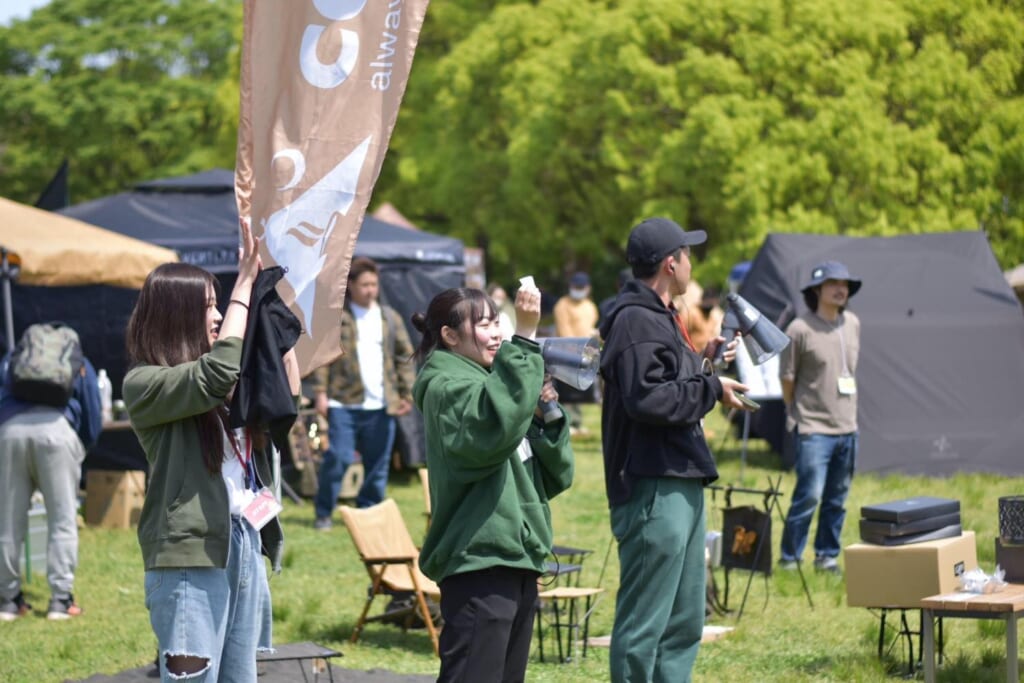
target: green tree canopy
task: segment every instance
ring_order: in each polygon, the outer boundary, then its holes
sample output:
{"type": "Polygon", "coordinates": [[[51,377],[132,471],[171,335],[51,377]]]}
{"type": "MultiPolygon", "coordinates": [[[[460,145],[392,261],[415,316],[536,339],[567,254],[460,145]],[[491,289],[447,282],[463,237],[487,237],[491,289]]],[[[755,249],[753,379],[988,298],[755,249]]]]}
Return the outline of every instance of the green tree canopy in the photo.
{"type": "MultiPolygon", "coordinates": [[[[0,29],[0,178],[6,196],[32,203],[65,156],[71,161],[71,185],[73,202],[121,190],[137,180],[234,163],[233,141],[229,152],[216,145],[218,132],[225,123],[225,96],[217,90],[230,72],[230,56],[237,51],[241,17],[241,5],[233,0],[53,0],[26,19],[0,29]]],[[[237,103],[237,81],[231,96],[237,103]]]]}
{"type": "MultiPolygon", "coordinates": [[[[703,282],[721,282],[731,263],[751,257],[770,230],[871,235],[984,228],[1003,267],[1024,261],[1024,0],[750,0],[715,3],[689,0],[431,0],[408,90],[374,201],[390,201],[422,225],[487,248],[489,271],[503,280],[529,271],[554,285],[568,268],[587,267],[608,286],[622,262],[628,228],[645,215],[663,214],[710,234],[695,271],[703,282]]],[[[74,201],[120,190],[138,180],[234,164],[241,6],[236,0],[56,0],[0,32],[0,181],[5,196],[32,202],[63,157],[71,158],[74,201]]]]}
{"type": "Polygon", "coordinates": [[[1004,267],[1024,259],[1024,230],[1019,209],[1024,193],[1024,15],[1022,3],[951,0],[867,0],[854,6],[840,0],[734,0],[726,4],[691,0],[622,0],[607,2],[550,1],[501,4],[450,43],[450,49],[428,65],[417,63],[389,161],[394,167],[379,192],[425,223],[487,246],[491,266],[501,277],[529,271],[557,277],[565,267],[585,266],[608,273],[621,266],[627,229],[644,215],[663,214],[711,235],[697,272],[704,281],[722,281],[732,263],[752,256],[769,230],[869,235],[985,228],[1004,267]]]}

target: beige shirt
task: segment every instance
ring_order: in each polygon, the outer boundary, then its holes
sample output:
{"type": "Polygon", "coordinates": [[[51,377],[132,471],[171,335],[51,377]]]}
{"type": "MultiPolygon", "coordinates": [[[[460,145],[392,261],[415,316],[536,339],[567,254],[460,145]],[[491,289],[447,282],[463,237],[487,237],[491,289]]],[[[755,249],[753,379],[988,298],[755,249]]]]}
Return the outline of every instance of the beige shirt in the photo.
{"type": "Polygon", "coordinates": [[[792,341],[780,356],[780,379],[794,382],[793,404],[787,407],[789,415],[795,421],[800,434],[814,433],[833,435],[857,432],[857,394],[850,395],[839,393],[839,377],[844,373],[855,377],[859,353],[860,322],[856,315],[846,310],[833,325],[812,312],[795,319],[785,331],[792,341]]]}
{"type": "Polygon", "coordinates": [[[568,296],[563,296],[556,303],[553,311],[557,337],[591,337],[596,335],[596,327],[599,314],[597,307],[591,299],[587,298],[575,300],[568,296]]]}

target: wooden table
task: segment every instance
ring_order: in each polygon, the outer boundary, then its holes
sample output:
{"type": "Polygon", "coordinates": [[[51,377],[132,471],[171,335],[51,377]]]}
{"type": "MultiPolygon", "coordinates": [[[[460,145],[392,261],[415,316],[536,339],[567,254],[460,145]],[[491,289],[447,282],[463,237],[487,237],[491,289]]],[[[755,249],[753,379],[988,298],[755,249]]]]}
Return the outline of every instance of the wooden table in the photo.
{"type": "Polygon", "coordinates": [[[998,592],[989,594],[951,593],[928,597],[921,600],[922,615],[924,679],[926,683],[934,683],[936,674],[935,660],[934,617],[980,619],[1000,619],[1006,622],[1006,658],[1007,680],[1013,683],[1018,683],[1018,635],[1017,620],[1024,615],[1024,584],[1011,584],[998,592]]]}

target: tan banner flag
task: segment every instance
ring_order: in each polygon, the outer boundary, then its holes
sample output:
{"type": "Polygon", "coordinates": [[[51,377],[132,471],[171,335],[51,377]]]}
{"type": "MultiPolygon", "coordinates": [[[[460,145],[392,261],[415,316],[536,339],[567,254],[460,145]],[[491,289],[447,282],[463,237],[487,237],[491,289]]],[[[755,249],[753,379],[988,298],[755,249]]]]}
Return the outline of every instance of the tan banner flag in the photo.
{"type": "Polygon", "coordinates": [[[340,317],[349,267],[359,229],[391,135],[408,78],[428,0],[245,0],[241,80],[241,102],[236,169],[236,193],[240,215],[251,219],[255,234],[262,237],[263,265],[282,265],[287,271],[278,291],[303,323],[304,332],[296,348],[303,374],[334,359],[340,354],[340,317]]]}

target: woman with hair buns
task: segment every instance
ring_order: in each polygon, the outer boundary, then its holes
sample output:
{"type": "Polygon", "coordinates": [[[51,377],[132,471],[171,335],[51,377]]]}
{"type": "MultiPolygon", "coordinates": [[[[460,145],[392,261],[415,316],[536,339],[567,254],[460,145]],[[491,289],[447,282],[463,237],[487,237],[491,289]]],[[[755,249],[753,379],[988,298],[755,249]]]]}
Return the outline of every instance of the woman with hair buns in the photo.
{"type": "Polygon", "coordinates": [[[516,295],[516,334],[503,344],[495,303],[481,290],[458,288],[446,290],[432,300],[425,315],[415,314],[412,322],[423,335],[417,354],[422,366],[412,392],[425,421],[432,521],[419,558],[422,571],[441,586],[441,613],[445,624],[440,637],[441,668],[438,681],[524,681],[537,597],[537,583],[553,540],[548,500],[569,487],[575,466],[565,416],[545,424],[540,403],[558,400],[534,338],[540,315],[540,291],[524,287],[516,295]]]}

